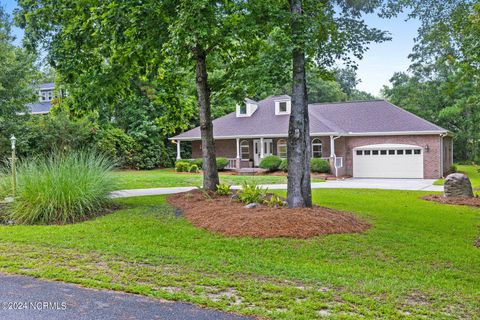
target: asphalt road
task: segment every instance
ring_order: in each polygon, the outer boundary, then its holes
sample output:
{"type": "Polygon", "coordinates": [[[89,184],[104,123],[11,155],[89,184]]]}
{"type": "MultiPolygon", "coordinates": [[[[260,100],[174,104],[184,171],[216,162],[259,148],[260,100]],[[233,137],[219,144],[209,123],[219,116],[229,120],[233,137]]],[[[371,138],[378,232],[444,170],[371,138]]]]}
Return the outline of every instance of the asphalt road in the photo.
{"type": "Polygon", "coordinates": [[[104,290],[89,289],[61,282],[41,280],[29,277],[0,274],[0,320],[59,320],[67,319],[78,320],[134,320],[139,319],[143,320],[154,319],[168,320],[172,319],[179,320],[187,319],[204,320],[210,319],[221,320],[244,320],[253,318],[239,316],[210,309],[199,308],[191,304],[154,299],[133,294],[104,290]]]}

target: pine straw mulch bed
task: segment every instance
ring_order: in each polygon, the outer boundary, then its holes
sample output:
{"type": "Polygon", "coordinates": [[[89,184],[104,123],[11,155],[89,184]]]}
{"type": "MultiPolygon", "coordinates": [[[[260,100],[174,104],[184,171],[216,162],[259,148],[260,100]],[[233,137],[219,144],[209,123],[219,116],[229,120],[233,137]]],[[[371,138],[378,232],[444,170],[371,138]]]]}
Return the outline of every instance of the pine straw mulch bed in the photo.
{"type": "Polygon", "coordinates": [[[317,206],[310,208],[274,208],[263,205],[258,208],[246,209],[242,203],[228,196],[220,196],[215,193],[209,193],[207,197],[204,192],[197,190],[173,195],[167,199],[170,204],[183,212],[184,217],[197,227],[220,233],[227,236],[239,237],[246,236],[260,238],[284,237],[305,239],[323,234],[352,233],[358,233],[363,232],[370,228],[370,224],[357,218],[353,214],[317,206]]]}
{"type": "Polygon", "coordinates": [[[480,207],[480,199],[479,197],[469,198],[448,198],[442,195],[429,195],[422,197],[422,199],[439,203],[444,204],[459,205],[463,205],[475,207],[480,207]]]}

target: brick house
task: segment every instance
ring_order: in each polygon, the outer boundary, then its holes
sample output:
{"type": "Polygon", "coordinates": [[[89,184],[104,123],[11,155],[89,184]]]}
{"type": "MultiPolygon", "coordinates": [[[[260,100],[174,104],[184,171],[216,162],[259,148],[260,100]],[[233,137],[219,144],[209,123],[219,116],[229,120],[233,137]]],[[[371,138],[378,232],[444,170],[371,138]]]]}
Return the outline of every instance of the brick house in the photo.
{"type": "MultiPolygon", "coordinates": [[[[323,103],[309,105],[311,143],[311,157],[324,158],[330,162],[332,173],[338,176],[349,176],[365,178],[438,178],[447,173],[453,162],[453,144],[451,134],[446,130],[384,100],[374,100],[355,102],[323,103]]],[[[276,155],[282,158],[286,158],[288,128],[291,105],[291,98],[286,95],[269,97],[258,102],[247,98],[243,105],[237,105],[236,111],[213,121],[217,157],[228,157],[230,169],[258,166],[262,158],[268,155],[276,155]]],[[[177,159],[180,159],[180,143],[189,140],[192,144],[192,158],[201,158],[202,154],[199,127],[170,138],[177,142],[177,159]]]]}

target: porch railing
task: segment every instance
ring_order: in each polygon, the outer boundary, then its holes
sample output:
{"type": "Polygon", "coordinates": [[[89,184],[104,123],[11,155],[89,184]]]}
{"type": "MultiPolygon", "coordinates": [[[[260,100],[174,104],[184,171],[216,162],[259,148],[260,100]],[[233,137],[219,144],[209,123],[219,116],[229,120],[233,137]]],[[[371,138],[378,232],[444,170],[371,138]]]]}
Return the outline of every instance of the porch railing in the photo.
{"type": "Polygon", "coordinates": [[[237,168],[237,159],[235,158],[227,158],[228,162],[227,167],[226,165],[225,169],[233,169],[237,168]]]}

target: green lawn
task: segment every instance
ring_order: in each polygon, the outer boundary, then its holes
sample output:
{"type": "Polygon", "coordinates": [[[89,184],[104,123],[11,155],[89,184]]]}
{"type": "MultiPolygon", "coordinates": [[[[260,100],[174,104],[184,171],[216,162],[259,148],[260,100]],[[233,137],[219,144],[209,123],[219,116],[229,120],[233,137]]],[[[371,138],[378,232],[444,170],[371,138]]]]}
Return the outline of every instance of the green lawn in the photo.
{"type": "Polygon", "coordinates": [[[176,218],[162,196],[129,198],[117,200],[124,207],[120,211],[88,222],[63,226],[0,226],[0,271],[68,281],[86,286],[116,289],[161,298],[194,302],[200,305],[246,314],[262,315],[276,319],[310,319],[325,315],[335,318],[446,318],[477,318],[480,305],[480,249],[472,245],[479,234],[480,210],[467,207],[442,205],[421,200],[418,192],[368,190],[317,190],[313,192],[315,203],[334,208],[352,211],[372,223],[373,228],[364,234],[354,234],[321,236],[308,240],[276,239],[228,238],[197,229],[182,218],[176,218]]]}
{"type": "MultiPolygon", "coordinates": [[[[471,181],[473,188],[480,188],[480,171],[479,173],[480,166],[466,165],[458,165],[457,167],[457,171],[463,173],[464,173],[468,176],[471,181]]],[[[434,185],[444,185],[444,179],[442,178],[434,182],[434,185]]]]}
{"type": "MultiPolygon", "coordinates": [[[[202,185],[203,178],[201,173],[196,174],[186,173],[178,173],[173,170],[175,169],[159,169],[155,170],[146,170],[142,171],[128,170],[116,171],[113,173],[117,179],[118,183],[117,189],[128,189],[149,188],[166,187],[189,186],[198,186],[202,185]]],[[[258,184],[283,184],[287,183],[287,177],[283,176],[266,175],[242,176],[220,173],[220,182],[232,185],[239,185],[246,181],[250,183],[255,182],[258,184]]],[[[312,179],[312,182],[320,182],[325,180],[319,179],[312,179]]]]}

